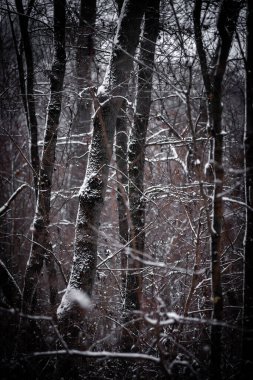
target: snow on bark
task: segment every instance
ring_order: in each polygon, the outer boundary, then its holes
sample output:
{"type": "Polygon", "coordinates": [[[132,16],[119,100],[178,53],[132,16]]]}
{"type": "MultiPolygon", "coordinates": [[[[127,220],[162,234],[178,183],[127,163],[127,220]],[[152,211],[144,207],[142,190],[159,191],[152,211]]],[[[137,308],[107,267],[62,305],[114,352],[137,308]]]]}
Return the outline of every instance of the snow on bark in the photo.
{"type": "Polygon", "coordinates": [[[78,304],[80,308],[86,311],[90,309],[91,307],[91,303],[90,299],[87,295],[87,294],[77,289],[72,288],[71,290],[67,292],[67,296],[65,297],[58,309],[58,314],[62,313],[61,312],[61,308],[66,309],[70,309],[74,303],[78,304]]]}
{"type": "MultiPolygon", "coordinates": [[[[93,125],[93,133],[85,180],[80,190],[79,197],[79,205],[75,235],[75,245],[73,265],[67,289],[58,311],[58,317],[62,333],[68,339],[72,324],[77,324],[83,322],[83,314],[80,308],[65,308],[65,301],[72,289],[79,289],[91,296],[95,277],[97,258],[97,243],[100,218],[107,184],[109,169],[109,164],[112,156],[114,136],[117,116],[127,91],[128,82],[133,65],[133,56],[138,43],[144,4],[139,4],[133,0],[127,0],[124,4],[118,25],[115,40],[117,44],[113,46],[110,60],[103,83],[98,90],[94,103],[95,113],[93,125]]],[[[74,346],[79,343],[70,339],[74,346]]]]}
{"type": "Polygon", "coordinates": [[[8,200],[4,205],[0,207],[0,218],[10,207],[10,205],[11,203],[24,188],[28,187],[28,185],[26,184],[22,184],[11,196],[8,200]]]}

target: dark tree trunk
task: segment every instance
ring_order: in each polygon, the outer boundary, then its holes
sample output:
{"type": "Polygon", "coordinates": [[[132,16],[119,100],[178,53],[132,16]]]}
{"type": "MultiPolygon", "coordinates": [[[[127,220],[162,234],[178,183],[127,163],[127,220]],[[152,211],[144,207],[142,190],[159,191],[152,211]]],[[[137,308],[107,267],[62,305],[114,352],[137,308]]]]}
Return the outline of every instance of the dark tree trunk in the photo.
{"type": "MultiPolygon", "coordinates": [[[[28,29],[28,23],[29,17],[24,11],[22,0],[15,0],[17,11],[19,15],[19,22],[23,46],[24,46],[24,50],[26,63],[26,91],[25,89],[26,98],[25,111],[28,111],[27,114],[28,127],[30,135],[31,142],[30,143],[30,156],[33,169],[33,173],[35,193],[37,199],[38,191],[38,185],[40,162],[39,158],[38,141],[38,127],[36,113],[36,104],[34,96],[34,64],[31,41],[28,29]]],[[[21,90],[24,90],[23,86],[24,88],[22,57],[20,57],[18,53],[17,56],[19,67],[21,90]]]]}
{"type": "Polygon", "coordinates": [[[65,71],[65,0],[54,0],[54,56],[50,80],[51,84],[50,92],[51,96],[48,107],[48,111],[45,135],[44,139],[39,184],[39,188],[37,204],[33,227],[33,241],[29,259],[26,270],[23,294],[23,308],[25,312],[30,312],[43,265],[44,260],[47,266],[49,279],[50,297],[50,301],[53,309],[55,309],[57,300],[57,279],[55,265],[52,253],[52,247],[48,230],[50,218],[52,179],[55,160],[55,153],[61,108],[63,84],[65,71]]]}
{"type": "MultiPolygon", "coordinates": [[[[119,232],[120,242],[124,247],[128,241],[129,216],[128,201],[128,171],[127,158],[128,136],[128,132],[126,112],[126,103],[127,102],[123,101],[122,107],[119,113],[116,124],[116,146],[115,150],[117,167],[117,202],[118,206],[119,228],[119,232]]],[[[125,300],[126,289],[127,265],[127,254],[126,249],[122,248],[121,252],[122,286],[122,293],[123,303],[125,300]]]]}
{"type": "MultiPolygon", "coordinates": [[[[76,65],[77,82],[78,92],[79,93],[85,88],[92,86],[91,79],[91,75],[92,63],[95,55],[94,46],[94,41],[96,14],[96,1],[92,0],[82,0],[80,6],[80,16],[77,42],[76,65]]],[[[90,128],[91,111],[92,101],[89,91],[85,91],[77,103],[77,109],[72,128],[77,131],[89,132],[90,128]]]]}
{"type": "Polygon", "coordinates": [[[111,158],[117,117],[127,90],[128,83],[133,64],[133,58],[138,43],[144,5],[132,0],[127,0],[122,8],[110,61],[108,69],[102,85],[98,90],[94,106],[96,113],[94,120],[93,134],[85,180],[79,192],[79,208],[76,225],[74,260],[68,286],[58,309],[58,316],[62,333],[67,341],[74,346],[79,346],[80,332],[78,327],[83,319],[85,312],[76,301],[75,295],[77,291],[82,291],[91,296],[95,278],[97,259],[97,243],[100,218],[108,179],[109,165],[111,158]]]}
{"type": "MultiPolygon", "coordinates": [[[[130,217],[130,254],[128,258],[128,266],[125,309],[125,319],[128,323],[133,317],[133,311],[140,310],[141,306],[142,286],[142,260],[145,247],[145,234],[144,230],[145,222],[145,202],[143,194],[144,188],[145,152],[146,137],[151,104],[152,82],[156,42],[159,32],[159,0],[149,1],[145,14],[145,20],[142,40],[140,46],[140,53],[139,60],[144,63],[139,65],[136,106],[133,125],[130,137],[128,158],[129,162],[129,195],[130,217]]],[[[134,326],[132,338],[122,337],[122,343],[125,350],[130,350],[138,333],[138,326],[134,326]]]]}
{"type": "Polygon", "coordinates": [[[245,134],[244,138],[245,154],[245,195],[247,207],[246,210],[246,227],[244,241],[244,294],[243,305],[244,306],[243,315],[243,379],[249,379],[253,372],[253,210],[253,128],[253,32],[252,28],[253,22],[253,5],[252,1],[248,0],[247,5],[247,36],[246,59],[246,98],[245,121],[245,134]]]}
{"type": "MultiPolygon", "coordinates": [[[[211,240],[211,280],[212,286],[213,320],[222,321],[223,317],[223,301],[221,271],[222,238],[223,210],[223,201],[221,195],[223,192],[224,175],[223,162],[223,141],[222,118],[222,84],[227,64],[229,54],[237,21],[242,4],[237,1],[224,0],[221,2],[217,24],[219,39],[217,50],[214,55],[217,56],[217,59],[213,75],[210,75],[207,64],[206,55],[202,41],[200,17],[202,0],[196,0],[194,11],[195,36],[198,53],[200,59],[201,69],[207,96],[209,115],[210,132],[213,140],[213,152],[211,156],[213,157],[214,190],[213,194],[211,240]]],[[[222,330],[218,324],[212,324],[211,329],[211,378],[216,380],[221,378],[222,330]]]]}
{"type": "MultiPolygon", "coordinates": [[[[214,176],[213,215],[211,242],[211,257],[212,285],[213,319],[220,321],[223,319],[223,302],[221,272],[222,239],[223,209],[223,201],[221,195],[223,192],[224,174],[223,163],[223,141],[222,118],[222,84],[227,64],[227,62],[241,6],[240,2],[224,0],[221,5],[217,28],[218,27],[220,43],[217,63],[212,83],[211,105],[212,119],[212,130],[214,137],[214,145],[213,154],[214,160],[213,164],[214,176]]],[[[221,377],[221,363],[222,345],[221,341],[222,335],[222,330],[220,326],[213,324],[211,328],[211,364],[212,378],[216,380],[221,377]]]]}
{"type": "MultiPolygon", "coordinates": [[[[79,97],[77,103],[76,110],[72,125],[72,134],[77,135],[90,132],[92,109],[92,100],[90,90],[83,91],[84,88],[92,87],[92,82],[91,78],[94,56],[95,55],[94,44],[95,25],[96,17],[96,0],[82,0],[80,6],[80,16],[77,41],[76,64],[77,90],[79,97]]],[[[83,145],[78,149],[75,146],[74,155],[83,158],[78,160],[79,167],[79,171],[81,170],[83,180],[87,164],[88,142],[85,151],[83,145]]],[[[76,165],[74,161],[72,165],[76,165]]]]}
{"type": "MultiPolygon", "coordinates": [[[[90,136],[92,112],[92,97],[89,88],[92,87],[92,73],[94,70],[94,58],[95,54],[94,43],[96,12],[96,0],[81,0],[79,14],[79,24],[77,34],[77,44],[75,64],[75,68],[76,80],[74,84],[75,91],[78,95],[74,110],[74,115],[71,127],[71,134],[75,140],[82,141],[82,144],[72,144],[70,147],[70,153],[71,157],[68,184],[72,188],[80,186],[83,180],[87,166],[89,144],[90,140],[90,136]]],[[[73,198],[68,204],[69,220],[75,221],[78,205],[78,198],[73,198]]]]}

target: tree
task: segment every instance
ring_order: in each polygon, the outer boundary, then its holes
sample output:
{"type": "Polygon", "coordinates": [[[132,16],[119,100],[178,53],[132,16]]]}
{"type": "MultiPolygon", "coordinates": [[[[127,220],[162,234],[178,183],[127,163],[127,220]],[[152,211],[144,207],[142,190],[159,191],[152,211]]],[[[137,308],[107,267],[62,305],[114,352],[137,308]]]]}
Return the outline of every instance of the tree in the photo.
{"type": "Polygon", "coordinates": [[[253,57],[253,35],[251,26],[253,21],[253,9],[252,2],[248,1],[247,4],[247,40],[245,70],[246,75],[245,108],[245,133],[244,137],[245,161],[245,198],[247,207],[246,210],[246,224],[244,242],[244,300],[243,305],[244,309],[243,322],[243,375],[245,379],[252,373],[253,367],[253,359],[252,355],[253,349],[253,336],[252,332],[253,318],[253,279],[252,275],[253,267],[252,253],[253,247],[253,239],[252,235],[253,227],[253,210],[252,195],[253,173],[253,75],[252,71],[253,57]]]}
{"type": "MultiPolygon", "coordinates": [[[[195,1],[194,16],[194,25],[196,42],[207,99],[209,115],[210,132],[213,143],[212,149],[214,182],[212,213],[211,242],[211,249],[212,292],[213,312],[213,319],[220,321],[223,319],[223,300],[221,274],[222,235],[223,215],[223,202],[222,197],[224,180],[223,157],[223,138],[222,115],[222,84],[227,64],[227,62],[237,21],[242,4],[236,1],[230,2],[225,0],[221,2],[217,23],[217,27],[219,35],[219,39],[215,54],[215,66],[212,75],[210,76],[205,52],[201,36],[201,27],[200,18],[202,1],[195,1]]],[[[221,378],[221,326],[213,324],[211,327],[211,375],[213,379],[221,378]]]]}
{"type": "Polygon", "coordinates": [[[119,20],[110,60],[103,83],[94,94],[94,106],[96,115],[94,119],[92,140],[85,179],[79,193],[79,207],[76,227],[74,260],[68,286],[58,309],[58,318],[63,335],[67,340],[71,335],[70,344],[78,347],[78,341],[80,337],[79,328],[74,328],[81,323],[85,311],[76,303],[75,292],[84,291],[90,298],[93,289],[97,262],[97,242],[100,219],[108,177],[109,165],[112,155],[116,121],[120,109],[127,90],[129,78],[133,65],[133,56],[138,43],[142,18],[144,10],[144,4],[136,4],[133,0],[124,1],[119,20]]]}
{"type": "MultiPolygon", "coordinates": [[[[92,101],[90,91],[81,91],[84,89],[92,86],[92,78],[91,80],[94,56],[95,55],[94,44],[95,25],[96,17],[96,1],[80,1],[79,22],[77,40],[77,46],[75,68],[77,79],[77,93],[79,94],[77,102],[76,109],[72,125],[72,133],[90,133],[90,124],[92,109],[92,101]]],[[[84,170],[86,169],[87,161],[85,153],[82,148],[81,153],[83,157],[82,161],[84,165],[84,170]]],[[[75,154],[79,155],[77,150],[75,154]]],[[[82,177],[83,179],[83,172],[82,177]]]]}
{"type": "Polygon", "coordinates": [[[39,182],[38,197],[33,227],[33,242],[26,270],[23,293],[23,311],[30,312],[34,301],[34,297],[44,262],[46,263],[48,270],[50,293],[50,300],[53,310],[56,306],[57,298],[57,277],[48,228],[50,220],[51,196],[52,183],[55,157],[55,153],[61,108],[63,84],[65,71],[66,60],[65,45],[65,0],[54,0],[54,55],[51,74],[50,72],[50,98],[48,110],[40,169],[39,182]]]}
{"type": "MultiPolygon", "coordinates": [[[[145,209],[144,186],[145,160],[145,152],[146,138],[150,112],[152,88],[152,82],[156,42],[159,32],[159,6],[160,0],[149,2],[145,11],[145,15],[142,39],[140,45],[140,49],[136,100],[136,104],[134,114],[134,120],[131,131],[128,154],[129,187],[130,239],[130,254],[128,260],[128,265],[125,308],[127,313],[126,320],[129,321],[133,317],[133,313],[141,309],[142,287],[142,262],[145,249],[145,209]]],[[[133,327],[133,336],[125,339],[125,350],[130,351],[138,334],[138,326],[133,327]]]]}
{"type": "MultiPolygon", "coordinates": [[[[115,151],[117,167],[117,203],[118,207],[119,227],[119,235],[120,241],[123,247],[128,243],[129,237],[129,227],[130,221],[129,213],[128,182],[128,162],[127,158],[128,142],[128,130],[127,113],[126,101],[124,100],[116,122],[116,144],[115,151]]],[[[121,252],[121,256],[122,282],[121,280],[122,288],[122,296],[125,303],[126,292],[127,278],[127,273],[128,261],[126,249],[122,248],[121,252]]]]}
{"type": "Polygon", "coordinates": [[[26,90],[25,87],[24,70],[22,62],[22,54],[18,50],[17,42],[15,36],[14,30],[12,24],[12,32],[15,44],[17,58],[19,69],[19,75],[21,90],[24,101],[24,108],[27,115],[27,123],[31,139],[30,148],[30,155],[31,163],[33,168],[34,186],[36,199],[38,195],[38,180],[40,167],[40,163],[38,145],[38,124],[36,114],[36,104],[34,94],[34,83],[35,75],[33,53],[31,41],[28,28],[29,15],[33,6],[33,2],[30,2],[26,13],[25,13],[22,0],[16,0],[15,2],[18,14],[19,14],[19,22],[26,63],[26,90]]]}
{"type": "MultiPolygon", "coordinates": [[[[251,355],[250,251],[251,227],[245,228],[251,217],[250,186],[250,123],[245,122],[245,154],[243,150],[245,60],[250,60],[245,49],[246,29],[244,10],[236,21],[240,1],[146,1],[144,5],[130,0],[73,1],[66,3],[66,59],[62,101],[52,90],[52,54],[55,50],[53,5],[38,1],[23,1],[23,10],[17,11],[16,2],[6,0],[0,7],[0,116],[1,139],[0,182],[0,303],[1,375],[7,378],[103,378],[210,379],[210,361],[213,377],[232,378],[250,377],[251,355]],[[29,122],[28,68],[19,17],[26,23],[33,63],[29,67],[33,76],[32,92],[38,131],[37,148],[41,153],[40,176],[36,176],[32,165],[29,122]],[[53,114],[50,100],[59,100],[55,131],[47,115],[53,114]],[[50,309],[47,271],[51,269],[58,286],[51,286],[51,305],[50,309]],[[37,214],[34,219],[34,190],[36,177],[38,181],[37,214]],[[58,295],[64,296],[58,311],[59,319],[54,318],[58,295]],[[87,147],[92,135],[86,176],[87,147]],[[43,173],[51,176],[51,182],[43,183],[43,173]],[[47,128],[55,132],[51,145],[48,133],[47,128]],[[20,307],[25,273],[23,311],[20,307]],[[26,269],[29,250],[32,259],[26,269]],[[80,212],[75,224],[77,204],[80,212]],[[85,133],[91,125],[92,132],[85,133]],[[39,230],[40,220],[44,227],[39,230]]],[[[246,109],[251,107],[250,90],[246,109]]]]}

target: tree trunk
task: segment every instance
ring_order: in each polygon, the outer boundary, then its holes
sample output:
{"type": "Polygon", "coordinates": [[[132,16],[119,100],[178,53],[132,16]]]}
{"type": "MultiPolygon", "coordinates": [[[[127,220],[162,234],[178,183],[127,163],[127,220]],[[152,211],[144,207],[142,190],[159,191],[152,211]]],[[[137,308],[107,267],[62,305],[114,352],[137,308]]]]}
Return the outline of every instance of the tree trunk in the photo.
{"type": "MultiPolygon", "coordinates": [[[[72,125],[72,134],[77,135],[90,132],[92,109],[92,101],[90,92],[87,90],[82,92],[83,89],[92,86],[91,76],[94,56],[95,54],[93,38],[94,39],[96,15],[96,0],[82,0],[80,4],[80,16],[77,41],[76,64],[77,86],[77,91],[79,95],[77,103],[76,110],[72,125]]],[[[82,156],[82,160],[78,159],[79,167],[79,172],[81,168],[82,178],[83,179],[87,164],[87,158],[88,144],[87,142],[87,147],[84,152],[83,144],[80,149],[75,148],[74,152],[76,157],[82,156]]]]}
{"type": "MultiPolygon", "coordinates": [[[[224,178],[223,159],[223,141],[222,118],[222,84],[227,64],[227,62],[241,6],[239,2],[226,0],[222,2],[217,26],[219,31],[220,43],[217,66],[214,74],[212,86],[211,108],[212,114],[212,125],[214,137],[214,147],[213,152],[214,161],[213,165],[214,175],[213,215],[211,242],[211,257],[212,285],[213,319],[220,321],[223,319],[223,302],[221,272],[222,239],[223,209],[223,202],[222,198],[224,178]]],[[[212,378],[217,380],[222,377],[221,372],[221,361],[222,345],[221,341],[222,335],[222,331],[221,326],[214,324],[211,327],[211,370],[212,378]]]]}
{"type": "Polygon", "coordinates": [[[50,218],[52,179],[55,160],[55,153],[61,108],[63,84],[65,71],[65,0],[54,0],[54,57],[50,79],[51,85],[50,91],[51,95],[48,107],[48,111],[46,127],[43,148],[41,163],[38,198],[33,226],[33,241],[29,259],[26,270],[23,294],[23,308],[25,312],[30,312],[44,261],[46,262],[48,272],[50,292],[50,301],[54,310],[57,300],[57,277],[52,253],[52,247],[48,230],[50,218]]]}
{"type": "MultiPolygon", "coordinates": [[[[116,146],[115,150],[117,167],[117,200],[118,208],[119,228],[119,232],[120,242],[124,247],[128,240],[129,219],[128,196],[128,172],[127,157],[128,137],[128,133],[126,113],[126,103],[127,102],[123,101],[122,107],[119,113],[116,124],[116,146]]],[[[122,294],[123,302],[125,302],[127,270],[127,262],[128,262],[126,249],[122,248],[121,253],[121,265],[122,273],[121,277],[122,287],[122,294]]]]}
{"type": "MultiPolygon", "coordinates": [[[[35,193],[37,199],[38,191],[38,185],[40,162],[39,158],[38,139],[38,127],[36,113],[36,104],[34,96],[34,65],[31,40],[28,29],[28,15],[24,11],[22,0],[15,0],[17,11],[19,15],[19,22],[22,40],[24,48],[25,57],[26,63],[26,92],[25,90],[27,104],[25,106],[25,112],[27,109],[28,113],[27,117],[28,123],[28,127],[31,141],[30,144],[30,156],[33,169],[33,174],[35,193]]],[[[22,56],[20,60],[18,53],[17,57],[19,65],[19,69],[21,89],[23,88],[23,80],[22,82],[23,75],[22,56]]]]}
{"type": "MultiPolygon", "coordinates": [[[[134,118],[129,144],[129,195],[130,217],[130,254],[128,258],[128,266],[126,296],[125,307],[125,321],[129,322],[133,317],[133,312],[141,309],[142,283],[142,271],[143,265],[141,262],[145,247],[145,234],[144,230],[145,222],[145,201],[143,196],[144,186],[145,152],[146,137],[150,111],[151,103],[152,82],[156,42],[159,31],[159,0],[149,1],[145,14],[145,19],[143,35],[140,47],[140,53],[139,60],[144,63],[139,65],[136,106],[134,118]]],[[[131,337],[124,336],[125,328],[123,331],[122,343],[125,350],[130,350],[138,334],[138,326],[134,326],[131,337]]]]}
{"type": "MultiPolygon", "coordinates": [[[[80,6],[80,16],[78,32],[76,60],[76,68],[78,92],[79,93],[85,88],[92,86],[91,79],[91,70],[95,52],[94,51],[94,44],[93,40],[95,31],[96,11],[96,1],[92,0],[82,0],[80,6]]],[[[77,104],[77,109],[72,128],[77,131],[88,132],[90,129],[90,121],[92,101],[89,93],[87,90],[80,98],[77,104]]]]}
{"type": "MultiPolygon", "coordinates": [[[[227,62],[237,21],[242,3],[235,1],[223,0],[220,7],[217,25],[219,36],[217,51],[214,55],[218,57],[215,67],[214,74],[210,75],[207,65],[206,55],[202,41],[200,21],[201,9],[202,0],[196,0],[194,11],[195,36],[198,53],[200,59],[201,69],[207,96],[209,115],[210,132],[213,140],[213,161],[214,185],[212,210],[213,214],[210,246],[211,254],[211,282],[212,286],[213,320],[222,321],[223,317],[223,301],[221,271],[222,238],[223,210],[223,202],[222,198],[224,178],[223,159],[223,142],[222,119],[222,84],[227,64],[227,62]]],[[[221,326],[212,323],[211,330],[211,378],[216,380],[221,378],[222,331],[221,326]]]]}
{"type": "Polygon", "coordinates": [[[122,104],[123,98],[126,94],[130,74],[133,67],[133,57],[138,43],[144,5],[132,0],[124,1],[120,16],[109,65],[103,83],[99,88],[96,97],[95,105],[96,114],[94,120],[93,134],[85,180],[79,192],[79,207],[76,226],[74,260],[68,286],[58,309],[58,316],[62,333],[66,340],[73,346],[79,346],[80,330],[73,327],[80,325],[86,310],[81,307],[76,301],[76,291],[84,291],[91,297],[95,278],[97,258],[97,243],[100,218],[108,179],[109,165],[112,154],[114,136],[117,116],[122,104]]]}
{"type": "MultiPolygon", "coordinates": [[[[87,168],[88,152],[90,139],[91,121],[93,111],[92,108],[92,99],[91,92],[87,89],[92,86],[92,71],[94,71],[94,58],[95,54],[94,43],[96,12],[96,0],[81,0],[79,14],[79,24],[77,33],[77,45],[75,61],[75,68],[76,80],[73,85],[76,86],[74,92],[78,94],[76,102],[74,105],[74,115],[71,127],[71,134],[74,139],[86,143],[78,144],[70,144],[70,154],[71,158],[68,176],[67,186],[71,188],[75,188],[79,187],[83,180],[87,168]]],[[[67,212],[68,217],[71,222],[76,219],[78,204],[78,198],[73,198],[68,203],[67,212]]]]}
{"type": "Polygon", "coordinates": [[[253,332],[252,328],[253,324],[253,243],[253,160],[253,33],[252,29],[253,17],[253,6],[252,1],[248,0],[247,5],[247,36],[246,59],[246,98],[245,121],[244,150],[245,148],[245,197],[248,208],[246,208],[246,227],[244,241],[244,267],[243,308],[243,379],[249,379],[253,372],[253,332]]]}

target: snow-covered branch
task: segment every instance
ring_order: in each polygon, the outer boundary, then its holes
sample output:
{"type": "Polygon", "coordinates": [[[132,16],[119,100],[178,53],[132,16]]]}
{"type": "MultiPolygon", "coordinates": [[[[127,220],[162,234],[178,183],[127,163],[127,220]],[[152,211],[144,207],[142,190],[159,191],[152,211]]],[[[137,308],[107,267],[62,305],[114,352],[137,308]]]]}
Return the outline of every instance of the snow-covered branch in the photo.
{"type": "Polygon", "coordinates": [[[111,358],[116,359],[139,360],[148,360],[156,363],[160,363],[160,359],[157,357],[150,355],[138,353],[129,353],[115,352],[105,351],[95,352],[91,351],[69,350],[53,350],[51,351],[39,352],[35,352],[30,355],[32,357],[37,357],[50,356],[57,355],[57,356],[61,355],[66,355],[86,357],[106,359],[111,358]]]}
{"type": "Polygon", "coordinates": [[[24,188],[29,187],[29,185],[27,184],[22,184],[11,196],[8,200],[0,209],[0,218],[9,208],[11,203],[24,188]]]}

